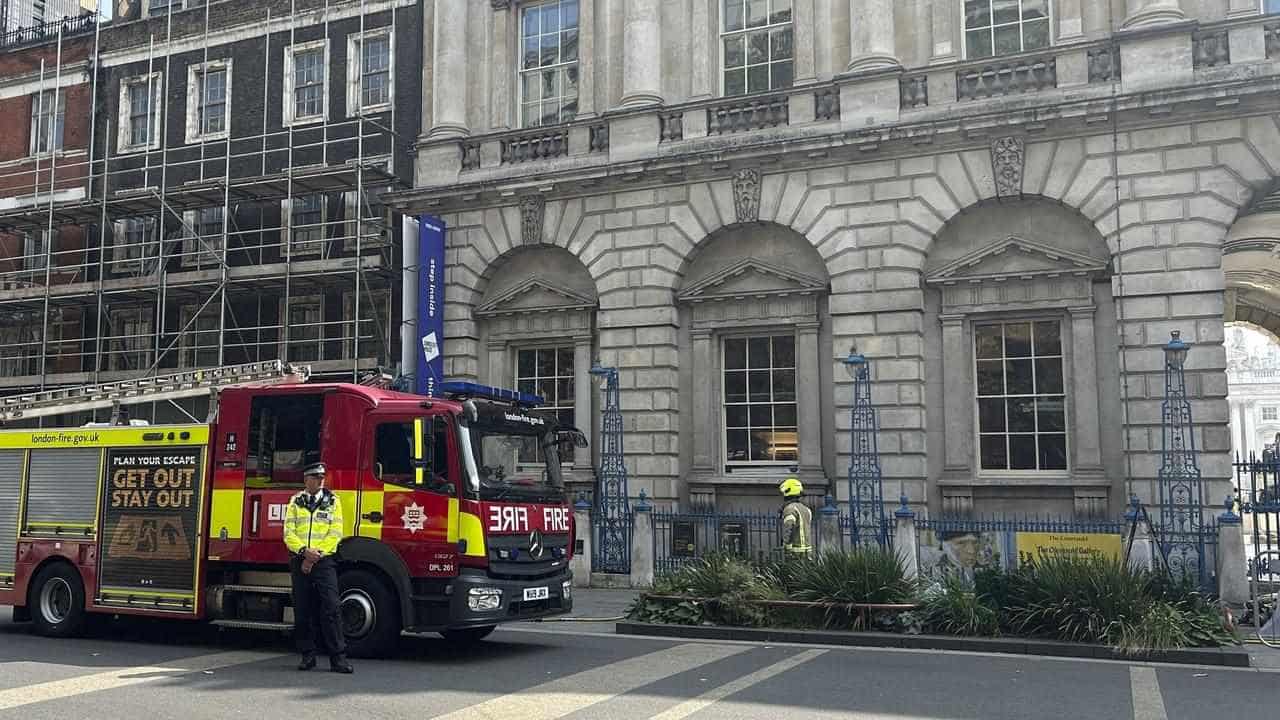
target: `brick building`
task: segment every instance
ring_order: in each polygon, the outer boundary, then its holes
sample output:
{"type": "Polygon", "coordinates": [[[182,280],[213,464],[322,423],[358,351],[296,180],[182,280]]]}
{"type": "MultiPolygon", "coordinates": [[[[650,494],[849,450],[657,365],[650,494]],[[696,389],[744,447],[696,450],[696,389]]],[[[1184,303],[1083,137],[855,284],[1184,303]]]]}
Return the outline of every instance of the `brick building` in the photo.
{"type": "MultiPolygon", "coordinates": [[[[406,211],[439,213],[449,227],[445,351],[448,374],[537,389],[584,427],[596,426],[599,400],[586,373],[593,359],[620,368],[630,490],[667,501],[772,508],[780,475],[795,466],[811,492],[846,498],[852,385],[839,362],[854,346],[870,359],[886,487],[935,512],[1010,512],[1117,517],[1130,491],[1153,504],[1161,444],[1162,348],[1174,329],[1194,345],[1186,364],[1207,503],[1220,502],[1231,476],[1223,320],[1248,319],[1264,326],[1280,302],[1273,250],[1280,240],[1280,215],[1266,199],[1280,180],[1280,6],[1273,0],[1056,0],[895,2],[891,0],[549,0],[545,2],[439,0],[427,18],[426,55],[432,62],[414,189],[394,201],[406,211]]],[[[574,478],[587,486],[592,475],[582,462],[574,478]]]]}
{"type": "MultiPolygon", "coordinates": [[[[420,124],[421,14],[416,0],[308,0],[264,2],[225,0],[204,5],[134,5],[97,33],[93,103],[75,116],[92,125],[93,161],[79,198],[58,197],[40,213],[16,209],[0,212],[0,226],[21,230],[39,223],[87,227],[82,247],[54,241],[46,252],[62,270],[0,294],[0,311],[27,314],[26,333],[59,342],[42,373],[0,373],[0,383],[7,391],[101,381],[179,368],[206,367],[280,358],[310,364],[317,375],[350,380],[398,360],[399,219],[382,205],[380,195],[411,180],[408,147],[420,124]]],[[[155,420],[181,416],[179,410],[154,407],[155,420]]],[[[188,404],[181,410],[201,418],[203,401],[188,404]]],[[[23,347],[28,356],[39,346],[34,339],[23,347]]]]}

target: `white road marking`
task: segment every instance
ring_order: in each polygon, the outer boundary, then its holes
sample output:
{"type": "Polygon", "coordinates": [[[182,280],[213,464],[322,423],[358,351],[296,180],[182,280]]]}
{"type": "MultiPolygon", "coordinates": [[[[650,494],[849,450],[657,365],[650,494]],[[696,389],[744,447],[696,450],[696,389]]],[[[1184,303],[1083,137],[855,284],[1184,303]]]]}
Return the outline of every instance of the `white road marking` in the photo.
{"type": "Polygon", "coordinates": [[[0,691],[0,711],[37,703],[66,698],[106,690],[117,689],[179,676],[185,674],[285,657],[281,654],[246,651],[232,651],[176,660],[163,666],[146,666],[122,668],[0,691]]]}
{"type": "Polygon", "coordinates": [[[682,720],[707,707],[731,695],[774,677],[827,653],[827,650],[808,650],[717,687],[654,716],[651,720],[682,720]]]}
{"type": "Polygon", "coordinates": [[[746,651],[748,647],[698,644],[682,644],[675,647],[631,658],[588,670],[466,707],[442,716],[437,720],[554,720],[652,683],[746,651]]]}
{"type": "Polygon", "coordinates": [[[1157,675],[1154,668],[1142,666],[1130,666],[1131,686],[1134,720],[1168,720],[1167,713],[1160,689],[1157,675]]]}

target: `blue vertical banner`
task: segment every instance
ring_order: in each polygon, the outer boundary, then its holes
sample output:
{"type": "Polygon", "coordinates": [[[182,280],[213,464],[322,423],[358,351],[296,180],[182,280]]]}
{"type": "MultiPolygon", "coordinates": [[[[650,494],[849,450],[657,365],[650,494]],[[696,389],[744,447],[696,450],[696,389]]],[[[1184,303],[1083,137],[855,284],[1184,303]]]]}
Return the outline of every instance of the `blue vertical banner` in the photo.
{"type": "Polygon", "coordinates": [[[443,379],[444,361],[442,351],[444,335],[444,276],[445,254],[445,224],[440,218],[423,214],[419,219],[419,233],[418,336],[421,347],[416,375],[416,391],[419,395],[435,396],[443,379]]]}

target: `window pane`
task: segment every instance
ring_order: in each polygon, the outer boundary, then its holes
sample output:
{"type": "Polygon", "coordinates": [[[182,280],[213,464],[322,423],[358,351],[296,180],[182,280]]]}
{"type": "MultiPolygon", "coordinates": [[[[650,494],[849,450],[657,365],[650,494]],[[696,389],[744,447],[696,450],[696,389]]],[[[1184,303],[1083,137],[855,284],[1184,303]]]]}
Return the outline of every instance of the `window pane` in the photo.
{"type": "Polygon", "coordinates": [[[774,426],[771,405],[757,405],[750,406],[749,417],[749,422],[752,427],[759,428],[769,428],[774,426]]]}
{"type": "Polygon", "coordinates": [[[773,414],[775,426],[793,426],[797,424],[797,407],[793,404],[779,404],[774,406],[774,410],[773,414]]]}
{"type": "Polygon", "coordinates": [[[997,56],[1021,52],[1021,32],[1019,26],[1015,24],[1009,26],[997,27],[994,32],[995,53],[997,56]]]}
{"type": "Polygon", "coordinates": [[[570,347],[566,347],[557,349],[556,354],[557,371],[559,375],[571,377],[574,371],[574,349],[570,347]]]}
{"type": "Polygon", "coordinates": [[[740,67],[745,64],[744,45],[746,36],[740,35],[724,38],[724,67],[727,69],[740,67]]]}
{"type": "Polygon", "coordinates": [[[553,70],[540,73],[541,81],[541,97],[544,99],[556,99],[560,97],[559,78],[561,74],[557,71],[553,70]]]}
{"type": "Polygon", "coordinates": [[[538,349],[536,352],[536,362],[537,376],[544,377],[554,376],[555,372],[555,349],[538,349]]]}
{"type": "Polygon", "coordinates": [[[755,31],[747,34],[747,60],[748,64],[757,64],[767,62],[769,58],[769,33],[766,31],[755,31]]]}
{"type": "Polygon", "coordinates": [[[1024,20],[1029,20],[1048,17],[1048,8],[1047,6],[1048,0],[1023,0],[1022,5],[1022,16],[1024,20]]]}
{"type": "Polygon", "coordinates": [[[783,60],[790,60],[793,56],[793,36],[792,29],[790,27],[783,29],[775,30],[770,33],[770,60],[774,61],[783,60]]]}
{"type": "Polygon", "coordinates": [[[1005,356],[1010,358],[1031,356],[1031,325],[1027,323],[1009,323],[1004,326],[1005,342],[1005,356]]]}
{"type": "Polygon", "coordinates": [[[541,30],[540,24],[541,14],[541,8],[537,6],[525,8],[523,12],[523,33],[526,38],[540,34],[541,30]]]}
{"type": "Polygon", "coordinates": [[[742,405],[731,405],[726,408],[725,417],[726,427],[731,428],[743,428],[748,426],[748,406],[742,405]]]}
{"type": "Polygon", "coordinates": [[[775,368],[795,368],[794,338],[790,336],[776,336],[772,338],[773,348],[773,355],[772,366],[775,368]]]}
{"type": "Polygon", "coordinates": [[[543,35],[541,41],[540,66],[555,65],[559,60],[559,34],[543,35]]]}
{"type": "Polygon", "coordinates": [[[1053,435],[1040,435],[1039,440],[1039,458],[1041,470],[1067,470],[1066,449],[1066,436],[1059,434],[1053,435]]]}
{"type": "Polygon", "coordinates": [[[746,402],[747,398],[747,380],[745,372],[727,372],[725,375],[725,403],[739,403],[746,402]]]}
{"type": "Polygon", "coordinates": [[[527,36],[524,40],[524,46],[522,62],[522,68],[527,69],[536,68],[538,65],[539,47],[540,47],[538,36],[527,36]]]}
{"type": "Polygon", "coordinates": [[[1047,19],[1028,23],[1024,25],[1024,50],[1028,51],[1042,49],[1049,47],[1049,21],[1047,19]]]}
{"type": "Polygon", "coordinates": [[[1011,398],[1006,401],[1006,406],[1008,421],[1008,432],[1032,432],[1036,431],[1035,422],[1035,402],[1033,398],[1011,398]]]}
{"type": "Polygon", "coordinates": [[[983,58],[992,56],[991,36],[990,30],[984,30],[966,32],[966,53],[968,58],[983,58]]]}
{"type": "Polygon", "coordinates": [[[570,62],[578,60],[578,31],[575,29],[562,33],[561,38],[562,47],[561,52],[561,58],[563,62],[570,62]]]}
{"type": "Polygon", "coordinates": [[[723,14],[725,31],[734,31],[741,30],[744,26],[744,0],[725,0],[723,14]]]}
{"type": "Polygon", "coordinates": [[[541,6],[541,27],[540,32],[546,34],[558,32],[560,28],[559,14],[560,10],[558,3],[554,2],[541,6]]]}
{"type": "Polygon", "coordinates": [[[578,86],[578,70],[576,66],[562,70],[562,89],[563,95],[567,98],[575,98],[579,95],[578,86]]]}
{"type": "Polygon", "coordinates": [[[1063,371],[1061,358],[1050,358],[1046,359],[1037,359],[1035,363],[1036,379],[1035,392],[1043,394],[1058,394],[1063,392],[1063,371]]]}
{"type": "Polygon", "coordinates": [[[727,369],[744,369],[746,366],[746,339],[725,339],[725,361],[727,369]]]}
{"type": "Polygon", "coordinates": [[[965,0],[964,8],[965,10],[965,27],[967,31],[976,28],[990,25],[990,0],[965,0]]]}
{"type": "Polygon", "coordinates": [[[754,402],[768,402],[771,400],[770,371],[750,371],[748,381],[749,401],[754,402]]]}
{"type": "Polygon", "coordinates": [[[748,93],[754,93],[765,92],[769,90],[769,73],[767,64],[759,66],[753,66],[748,68],[747,86],[748,93]]]}
{"type": "Polygon", "coordinates": [[[733,461],[739,462],[749,460],[749,433],[745,430],[730,430],[726,432],[726,460],[733,461]]]}
{"type": "Polygon", "coordinates": [[[562,28],[578,28],[579,7],[578,0],[566,0],[561,5],[561,11],[560,15],[562,28]]]}
{"type": "Polygon", "coordinates": [[[764,460],[779,462],[795,461],[798,456],[797,433],[794,428],[778,428],[774,432],[760,434],[765,446],[765,454],[764,460]]]}
{"type": "Polygon", "coordinates": [[[570,405],[574,403],[575,397],[575,380],[571,377],[567,378],[560,378],[557,382],[557,390],[556,405],[570,405]]]}
{"type": "Polygon", "coordinates": [[[537,101],[541,98],[540,89],[540,79],[538,73],[526,73],[521,75],[523,102],[530,103],[537,101]]]}
{"type": "Polygon", "coordinates": [[[1055,321],[1042,321],[1035,323],[1035,354],[1039,356],[1061,355],[1061,347],[1060,324],[1055,321]]]}
{"type": "Polygon", "coordinates": [[[1019,21],[1019,0],[992,0],[992,7],[995,24],[1012,23],[1019,21]]]}
{"type": "Polygon", "coordinates": [[[518,381],[517,385],[519,392],[530,394],[536,394],[536,382],[531,379],[527,380],[522,380],[518,381]]]}
{"type": "Polygon", "coordinates": [[[1002,343],[1003,343],[1001,326],[994,325],[976,326],[975,331],[975,342],[978,359],[999,359],[1002,355],[1002,343]]]}
{"type": "Polygon", "coordinates": [[[1008,461],[1005,435],[983,435],[980,440],[981,463],[982,469],[995,470],[1003,470],[1008,468],[1008,461]]]}
{"type": "Polygon", "coordinates": [[[1032,360],[1008,360],[1005,365],[1006,393],[1010,395],[1031,394],[1035,392],[1032,376],[1032,360]]]}
{"type": "Polygon", "coordinates": [[[553,379],[540,379],[536,381],[535,394],[543,398],[549,404],[554,404],[556,399],[556,381],[553,379]]]}
{"type": "Polygon", "coordinates": [[[979,396],[1002,394],[1004,389],[1004,373],[1003,362],[998,361],[978,361],[977,366],[977,387],[979,396]]]}
{"type": "Polygon", "coordinates": [[[997,397],[990,399],[982,399],[978,400],[979,416],[979,431],[984,433],[991,432],[1004,432],[1006,428],[1005,421],[1005,402],[997,397]]]}
{"type": "Polygon", "coordinates": [[[796,400],[795,376],[794,371],[786,370],[788,371],[774,371],[773,375],[774,393],[773,400],[779,402],[792,402],[796,400]]]}
{"type": "Polygon", "coordinates": [[[792,21],[792,0],[773,0],[770,17],[770,24],[776,24],[792,21]]]}
{"type": "Polygon", "coordinates": [[[748,341],[748,367],[752,369],[765,369],[771,367],[770,344],[770,338],[764,337],[758,338],[750,338],[748,341]]]}
{"type": "Polygon", "coordinates": [[[775,63],[771,65],[771,89],[783,89],[791,87],[793,80],[793,65],[791,61],[785,61],[783,62],[775,63]]]}
{"type": "Polygon", "coordinates": [[[733,70],[725,72],[725,94],[730,96],[735,95],[741,95],[746,93],[746,76],[743,70],[733,70]]]}
{"type": "Polygon", "coordinates": [[[747,27],[759,27],[765,25],[768,19],[768,0],[747,0],[747,27]]]}
{"type": "Polygon", "coordinates": [[[1039,432],[1065,432],[1065,403],[1061,397],[1049,398],[1042,397],[1037,399],[1036,407],[1037,407],[1038,428],[1039,432]]]}
{"type": "Polygon", "coordinates": [[[1036,469],[1037,460],[1036,443],[1036,435],[1010,435],[1008,440],[1009,446],[1009,469],[1018,470],[1031,470],[1036,469]]]}

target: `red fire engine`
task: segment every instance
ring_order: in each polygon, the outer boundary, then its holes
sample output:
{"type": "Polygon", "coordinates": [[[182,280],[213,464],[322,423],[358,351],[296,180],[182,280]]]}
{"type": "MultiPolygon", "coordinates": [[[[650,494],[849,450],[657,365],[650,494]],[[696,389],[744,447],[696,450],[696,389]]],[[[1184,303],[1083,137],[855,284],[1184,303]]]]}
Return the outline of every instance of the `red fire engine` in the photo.
{"type": "Polygon", "coordinates": [[[209,423],[165,426],[116,425],[0,431],[0,601],[46,636],[72,636],[81,630],[91,612],[202,620],[237,628],[286,630],[293,622],[286,549],[282,539],[285,506],[302,485],[301,469],[319,460],[328,468],[327,485],[342,501],[347,536],[339,548],[342,623],[353,655],[380,655],[391,649],[402,632],[438,632],[458,642],[482,639],[499,624],[571,611],[572,516],[561,475],[560,455],[587,444],[582,433],[536,410],[536,396],[464,383],[444,383],[445,398],[429,398],[358,384],[308,384],[308,371],[274,361],[0,399],[0,422],[116,405],[212,393],[209,423]]]}

